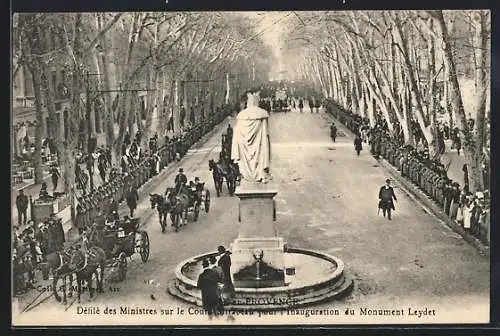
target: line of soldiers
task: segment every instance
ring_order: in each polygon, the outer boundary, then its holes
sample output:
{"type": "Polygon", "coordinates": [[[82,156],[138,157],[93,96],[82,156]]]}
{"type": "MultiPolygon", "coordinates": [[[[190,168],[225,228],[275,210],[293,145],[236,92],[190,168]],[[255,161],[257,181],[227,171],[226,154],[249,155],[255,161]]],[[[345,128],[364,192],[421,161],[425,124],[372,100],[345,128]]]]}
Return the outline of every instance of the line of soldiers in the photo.
{"type": "Polygon", "coordinates": [[[181,135],[170,138],[165,135],[165,145],[158,149],[158,137],[156,133],[149,141],[149,151],[143,152],[139,146],[142,134],[138,132],[133,141],[128,141],[131,147],[135,142],[134,150],[121,161],[122,172],[112,166],[108,181],[86,195],[81,195],[78,199],[76,221],[75,226],[82,230],[92,224],[101,212],[107,215],[117,211],[118,204],[125,200],[129,208],[131,217],[137,204],[137,189],[153,176],[157,174],[172,162],[181,158],[186,154],[188,149],[206,133],[232,112],[228,105],[223,108],[218,108],[216,114],[212,114],[201,124],[187,128],[181,135]]]}

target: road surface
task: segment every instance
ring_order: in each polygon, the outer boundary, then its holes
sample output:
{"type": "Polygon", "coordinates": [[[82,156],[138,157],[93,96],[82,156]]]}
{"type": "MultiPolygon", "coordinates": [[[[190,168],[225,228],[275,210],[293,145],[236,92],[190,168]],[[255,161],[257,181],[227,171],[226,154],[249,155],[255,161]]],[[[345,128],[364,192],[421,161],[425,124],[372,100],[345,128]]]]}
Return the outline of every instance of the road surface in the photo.
{"type": "MultiPolygon", "coordinates": [[[[198,175],[206,183],[213,196],[209,214],[201,213],[198,222],[191,221],[176,234],[171,227],[162,235],[156,211],[151,211],[147,192],[163,193],[167,186],[172,185],[176,170],[166,172],[142,192],[138,214],[145,223],[151,242],[150,260],[144,265],[136,255],[129,264],[127,279],[89,302],[86,294],[81,305],[75,303],[67,310],[52,299],[20,317],[18,322],[38,321],[43,324],[79,323],[102,324],[196,324],[219,323],[268,324],[279,323],[298,324],[315,323],[326,324],[349,323],[423,323],[489,321],[489,261],[444,224],[426,212],[396,185],[395,190],[398,199],[392,222],[377,214],[378,190],[388,176],[371,156],[367,145],[358,158],[354,152],[353,139],[348,136],[339,137],[334,144],[329,138],[329,125],[333,119],[327,113],[294,112],[272,114],[270,121],[272,152],[271,168],[277,190],[277,230],[290,246],[322,251],[340,258],[346,263],[346,271],[355,281],[354,291],[344,300],[321,304],[309,309],[339,309],[340,316],[277,315],[273,316],[236,316],[235,321],[226,321],[224,317],[211,321],[206,316],[197,314],[191,305],[182,302],[166,293],[167,282],[174,277],[174,271],[178,263],[190,257],[215,250],[218,245],[228,246],[238,234],[237,197],[229,197],[225,186],[223,195],[217,199],[208,165],[208,159],[218,157],[221,129],[201,147],[190,151],[181,163],[189,180],[198,175]],[[157,307],[158,315],[120,315],[119,306],[142,307],[157,307]],[[364,309],[403,309],[406,316],[400,317],[360,315],[364,309]],[[435,309],[435,316],[409,316],[408,309],[425,310],[435,309]],[[99,307],[100,314],[78,314],[78,307],[99,307]],[[119,309],[116,315],[103,313],[106,307],[119,309]],[[173,309],[169,315],[160,315],[160,309],[173,309]],[[345,309],[353,309],[354,316],[345,315],[345,309]],[[185,310],[183,315],[177,313],[177,308],[185,310]]],[[[21,299],[21,310],[27,300],[21,299]]]]}

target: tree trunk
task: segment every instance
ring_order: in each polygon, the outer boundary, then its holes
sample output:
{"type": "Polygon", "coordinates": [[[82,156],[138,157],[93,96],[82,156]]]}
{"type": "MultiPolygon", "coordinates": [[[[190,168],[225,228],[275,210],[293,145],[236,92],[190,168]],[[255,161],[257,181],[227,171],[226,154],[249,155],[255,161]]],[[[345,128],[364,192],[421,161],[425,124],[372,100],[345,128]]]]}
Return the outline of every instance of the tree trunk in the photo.
{"type": "Polygon", "coordinates": [[[412,102],[412,111],[414,108],[414,115],[415,115],[419,125],[428,144],[429,154],[432,158],[434,155],[434,147],[430,144],[434,144],[434,135],[429,128],[430,123],[425,114],[424,111],[421,92],[420,92],[414,70],[413,71],[414,66],[411,61],[410,56],[410,51],[408,39],[403,36],[401,25],[396,13],[394,18],[395,26],[395,30],[396,36],[401,43],[399,44],[401,55],[403,58],[403,66],[406,77],[408,81],[412,102]]]}
{"type": "Polygon", "coordinates": [[[157,111],[158,113],[158,97],[159,93],[158,80],[159,75],[158,62],[158,42],[160,31],[160,25],[158,21],[158,17],[156,17],[155,28],[153,39],[153,43],[151,52],[152,56],[152,60],[150,68],[150,79],[151,79],[149,87],[155,90],[151,92],[148,92],[147,96],[148,98],[148,104],[146,111],[145,134],[144,138],[145,140],[149,139],[152,135],[153,131],[153,119],[156,118],[155,122],[158,122],[157,117],[158,119],[157,111]]]}
{"type": "MultiPolygon", "coordinates": [[[[55,94],[52,81],[50,78],[51,76],[47,66],[42,64],[40,67],[42,71],[41,82],[42,96],[44,97],[45,107],[46,105],[50,125],[49,127],[52,140],[54,143],[58,153],[58,160],[59,166],[63,166],[64,164],[60,155],[64,147],[61,142],[60,126],[57,120],[57,115],[55,107],[55,94]]],[[[60,117],[62,121],[62,116],[60,116],[60,117]]]]}
{"type": "Polygon", "coordinates": [[[36,118],[35,139],[34,168],[34,174],[35,184],[41,184],[43,181],[43,168],[41,156],[42,141],[43,135],[44,137],[43,131],[44,113],[42,105],[42,100],[41,83],[40,76],[41,70],[39,69],[39,65],[36,63],[28,67],[30,71],[32,78],[35,100],[36,118]]]}
{"type": "MultiPolygon", "coordinates": [[[[435,59],[436,55],[434,39],[432,36],[428,36],[427,40],[428,50],[428,76],[427,80],[428,90],[428,95],[427,113],[430,124],[429,125],[429,132],[434,133],[433,139],[434,143],[429,143],[429,147],[434,147],[434,153],[439,153],[439,144],[437,140],[437,135],[438,130],[436,126],[436,117],[437,119],[436,110],[436,63],[435,59]]],[[[433,21],[429,20],[428,24],[431,31],[433,30],[433,21]]]]}
{"type": "Polygon", "coordinates": [[[444,52],[450,75],[449,81],[450,83],[450,97],[452,106],[456,112],[457,120],[459,124],[461,138],[463,146],[463,150],[468,168],[469,176],[469,190],[473,192],[481,189],[482,184],[481,177],[482,175],[481,168],[476,159],[477,155],[477,152],[482,151],[482,148],[477,149],[475,140],[472,132],[469,128],[465,112],[455,65],[451,47],[450,39],[444,19],[442,11],[432,11],[430,13],[436,22],[441,34],[444,52]]]}
{"type": "MultiPolygon", "coordinates": [[[[121,148],[127,131],[131,132],[130,127],[130,108],[129,110],[130,95],[125,91],[120,94],[119,99],[119,133],[115,143],[115,150],[117,158],[121,156],[121,148]]],[[[129,41],[126,60],[123,75],[125,81],[123,89],[127,91],[130,87],[130,81],[134,79],[130,77],[130,69],[133,51],[136,41],[137,41],[136,34],[140,34],[137,31],[137,26],[139,25],[140,13],[134,13],[131,27],[129,33],[129,41]]],[[[134,134],[128,133],[132,136],[134,134]]]]}
{"type": "MultiPolygon", "coordinates": [[[[476,118],[475,122],[476,128],[475,138],[476,136],[474,157],[475,165],[481,167],[481,162],[483,155],[483,150],[485,143],[485,125],[486,105],[487,91],[489,87],[487,69],[487,59],[490,49],[488,45],[488,25],[489,13],[486,11],[479,11],[473,14],[474,20],[476,24],[474,49],[476,62],[477,66],[475,70],[476,88],[476,118]]],[[[485,182],[482,177],[484,175],[480,173],[475,177],[479,177],[477,182],[479,182],[478,188],[483,191],[485,187],[485,182]]]]}

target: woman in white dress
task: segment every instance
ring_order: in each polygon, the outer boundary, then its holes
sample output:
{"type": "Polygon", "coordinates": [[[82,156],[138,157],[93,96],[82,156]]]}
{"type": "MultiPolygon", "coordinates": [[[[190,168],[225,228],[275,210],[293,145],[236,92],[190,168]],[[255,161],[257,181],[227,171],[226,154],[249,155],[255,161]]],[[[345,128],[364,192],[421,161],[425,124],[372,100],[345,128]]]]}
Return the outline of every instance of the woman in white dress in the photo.
{"type": "Polygon", "coordinates": [[[472,210],[474,205],[472,200],[468,197],[466,202],[463,208],[463,225],[465,229],[470,229],[471,227],[471,218],[472,210]]]}

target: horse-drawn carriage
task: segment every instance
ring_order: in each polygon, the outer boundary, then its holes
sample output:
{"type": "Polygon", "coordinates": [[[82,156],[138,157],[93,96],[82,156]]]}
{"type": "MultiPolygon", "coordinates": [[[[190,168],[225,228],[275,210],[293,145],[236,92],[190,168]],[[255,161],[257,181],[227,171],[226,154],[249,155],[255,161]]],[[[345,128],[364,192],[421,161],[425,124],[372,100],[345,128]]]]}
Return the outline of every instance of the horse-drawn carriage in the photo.
{"type": "Polygon", "coordinates": [[[208,213],[210,209],[210,191],[204,187],[205,183],[199,183],[198,185],[188,186],[183,185],[178,188],[167,188],[165,196],[163,196],[156,194],[150,194],[151,209],[157,208],[159,216],[159,220],[163,234],[165,232],[167,224],[167,216],[169,214],[176,233],[180,227],[187,224],[187,217],[189,213],[193,213],[193,220],[197,222],[200,211],[204,211],[208,213]]]}
{"type": "Polygon", "coordinates": [[[133,254],[138,253],[144,263],[149,259],[150,247],[149,237],[147,232],[139,229],[140,222],[138,218],[131,219],[108,221],[103,229],[95,229],[90,232],[89,243],[100,247],[104,250],[108,262],[106,268],[112,267],[112,270],[117,269],[117,274],[112,273],[107,280],[118,282],[122,281],[126,278],[127,257],[131,257],[133,254]]]}
{"type": "Polygon", "coordinates": [[[72,293],[74,288],[72,284],[76,275],[78,298],[79,303],[82,290],[82,285],[86,282],[91,299],[94,294],[93,281],[95,277],[97,292],[103,292],[103,282],[121,282],[126,278],[127,266],[127,257],[131,257],[135,253],[139,254],[144,263],[148,260],[150,251],[149,238],[147,232],[139,229],[139,219],[135,218],[128,220],[118,220],[101,225],[95,224],[84,232],[81,239],[62,249],[48,253],[43,262],[39,264],[44,280],[48,280],[50,271],[53,277],[52,292],[58,302],[62,300],[56,289],[63,288],[63,303],[67,303],[66,298],[67,280],[69,280],[69,287],[72,293]],[[62,287],[57,285],[60,278],[64,283],[62,287]]]}

